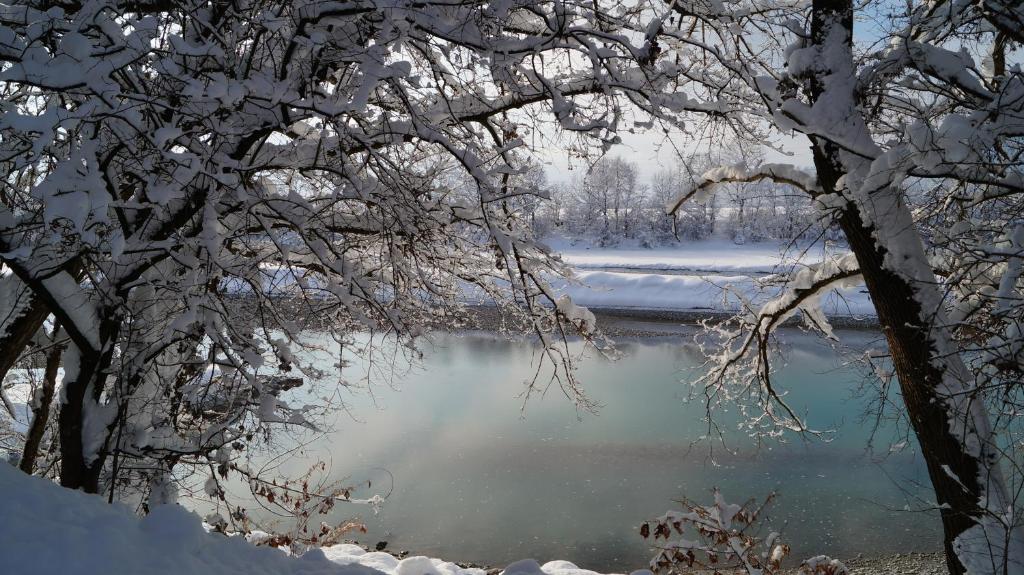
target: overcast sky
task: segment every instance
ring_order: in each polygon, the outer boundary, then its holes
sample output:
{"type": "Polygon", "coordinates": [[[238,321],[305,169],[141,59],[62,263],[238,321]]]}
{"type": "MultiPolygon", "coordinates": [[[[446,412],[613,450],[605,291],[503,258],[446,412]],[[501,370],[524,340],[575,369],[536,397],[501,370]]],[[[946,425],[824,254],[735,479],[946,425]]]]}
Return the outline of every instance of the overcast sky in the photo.
{"type": "MultiPolygon", "coordinates": [[[[621,157],[637,164],[641,181],[648,184],[653,174],[680,161],[678,155],[691,153],[694,143],[678,132],[666,135],[659,130],[652,130],[646,133],[619,133],[623,143],[612,148],[607,155],[621,157]]],[[[565,145],[553,141],[545,145],[536,145],[537,154],[546,162],[549,181],[567,183],[577,176],[585,173],[589,166],[589,162],[581,159],[570,159],[570,154],[565,149],[565,145]]],[[[788,137],[777,142],[790,156],[765,148],[765,158],[767,162],[778,163],[790,163],[800,166],[806,167],[811,165],[811,154],[806,137],[799,135],[793,137],[788,137]]]]}

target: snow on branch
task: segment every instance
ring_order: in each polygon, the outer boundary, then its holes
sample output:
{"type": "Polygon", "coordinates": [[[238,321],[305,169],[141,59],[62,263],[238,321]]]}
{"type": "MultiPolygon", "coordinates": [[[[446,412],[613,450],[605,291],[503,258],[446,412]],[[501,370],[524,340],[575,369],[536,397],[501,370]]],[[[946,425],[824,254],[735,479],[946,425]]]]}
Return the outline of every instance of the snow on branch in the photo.
{"type": "MultiPolygon", "coordinates": [[[[69,487],[98,491],[101,475],[119,486],[124,473],[154,479],[171,472],[165,465],[206,463],[234,441],[258,441],[271,426],[315,426],[318,411],[265,392],[265,376],[316,378],[315,368],[292,351],[309,346],[299,335],[311,326],[332,330],[340,340],[365,329],[390,334],[412,350],[424,329],[465,325],[469,303],[496,303],[521,327],[535,330],[564,392],[583,406],[588,404],[572,371],[569,337],[599,338],[592,314],[557,295],[549,283],[568,269],[535,240],[521,213],[542,194],[524,183],[533,118],[543,114],[596,150],[613,142],[627,102],[647,98],[650,112],[667,113],[655,89],[678,71],[657,61],[660,20],[639,7],[608,17],[604,6],[521,0],[487,3],[298,2],[230,3],[213,10],[203,1],[74,3],[47,12],[21,6],[1,7],[0,152],[7,175],[0,191],[0,260],[19,280],[0,283],[0,301],[23,307],[12,290],[21,285],[63,325],[82,361],[64,382],[72,403],[90,402],[81,414],[98,413],[88,431],[65,416],[57,456],[69,463],[59,473],[69,487]],[[206,395],[261,400],[230,403],[217,410],[189,399],[206,395]]],[[[0,345],[12,340],[9,321],[0,328],[0,345]]]]}
{"type": "Polygon", "coordinates": [[[757,314],[755,324],[762,335],[766,334],[797,312],[801,312],[806,323],[811,327],[820,331],[828,337],[833,338],[832,329],[821,306],[821,298],[832,290],[845,287],[854,287],[860,283],[860,273],[855,255],[851,253],[836,259],[830,260],[798,270],[790,275],[785,282],[784,293],[763,305],[757,314]]]}
{"type": "Polygon", "coordinates": [[[995,27],[1003,33],[1009,36],[1019,43],[1024,43],[1024,7],[1019,2],[1012,0],[983,0],[977,3],[983,16],[995,27]]]}
{"type": "Polygon", "coordinates": [[[668,215],[675,214],[686,201],[702,201],[709,196],[714,186],[724,183],[742,183],[766,180],[793,186],[809,194],[816,194],[820,192],[817,177],[789,164],[764,164],[754,168],[748,168],[741,165],[719,167],[705,172],[695,184],[667,204],[665,208],[668,215]]]}
{"type": "Polygon", "coordinates": [[[786,392],[778,388],[774,380],[771,357],[772,340],[775,330],[799,311],[808,327],[834,340],[831,326],[821,306],[821,298],[838,288],[858,283],[860,273],[854,254],[848,254],[839,258],[810,266],[782,276],[783,289],[775,298],[757,307],[752,301],[744,300],[745,311],[711,330],[717,353],[710,351],[706,374],[694,383],[703,392],[709,414],[713,404],[750,398],[760,409],[748,415],[746,405],[739,408],[749,417],[745,424],[755,433],[776,437],[783,429],[816,435],[823,432],[811,429],[786,401],[786,392]]]}

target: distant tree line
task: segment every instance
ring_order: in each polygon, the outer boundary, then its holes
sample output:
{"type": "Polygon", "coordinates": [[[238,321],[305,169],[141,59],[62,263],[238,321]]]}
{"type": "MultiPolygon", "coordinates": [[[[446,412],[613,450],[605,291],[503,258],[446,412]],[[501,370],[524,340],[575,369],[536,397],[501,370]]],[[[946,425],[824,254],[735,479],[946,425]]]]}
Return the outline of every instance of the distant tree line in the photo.
{"type": "Polygon", "coordinates": [[[697,154],[656,171],[646,182],[636,163],[621,157],[603,157],[584,174],[565,184],[549,184],[541,168],[536,166],[523,176],[530,187],[547,192],[548,202],[540,199],[544,194],[535,195],[522,204],[523,213],[540,237],[555,235],[594,241],[597,245],[608,246],[628,242],[650,247],[681,241],[705,239],[713,236],[730,239],[738,244],[771,240],[812,240],[837,236],[836,230],[830,230],[809,198],[787,186],[771,182],[736,183],[724,185],[718,194],[703,201],[687,203],[674,214],[666,214],[665,205],[693,186],[697,178],[710,168],[725,164],[756,166],[763,163],[760,155],[724,151],[697,154]]]}

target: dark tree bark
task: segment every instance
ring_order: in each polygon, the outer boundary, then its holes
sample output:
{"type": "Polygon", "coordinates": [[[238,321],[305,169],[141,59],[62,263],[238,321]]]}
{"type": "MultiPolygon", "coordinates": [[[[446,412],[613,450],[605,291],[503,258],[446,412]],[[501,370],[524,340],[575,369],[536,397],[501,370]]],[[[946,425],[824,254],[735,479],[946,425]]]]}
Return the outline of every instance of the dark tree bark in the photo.
{"type": "Polygon", "coordinates": [[[65,401],[62,405],[58,414],[58,420],[61,456],[60,461],[60,482],[62,486],[92,493],[98,493],[98,478],[93,482],[84,454],[83,429],[84,403],[87,399],[86,392],[98,368],[99,358],[87,352],[76,351],[79,355],[78,375],[63,384],[65,401]]]}
{"type": "Polygon", "coordinates": [[[99,352],[79,352],[78,367],[73,376],[64,382],[64,400],[58,416],[59,435],[61,443],[61,485],[73,489],[79,489],[88,493],[99,493],[99,479],[108,455],[106,442],[109,438],[109,425],[102,445],[87,459],[85,452],[84,424],[88,405],[99,405],[112,363],[114,350],[122,319],[118,310],[106,306],[97,311],[101,319],[99,327],[99,352]]]}
{"type": "MultiPolygon", "coordinates": [[[[985,495],[984,475],[991,469],[967,448],[951,429],[950,412],[940,388],[945,374],[935,343],[935,329],[946,329],[930,325],[922,308],[911,280],[893,272],[883,264],[886,252],[876,239],[874,228],[865,222],[856,204],[849,202],[842,214],[839,223],[857,260],[889,347],[907,415],[919,443],[939,505],[944,531],[944,545],[948,569],[952,574],[963,574],[965,570],[954,550],[953,543],[959,535],[976,525],[985,512],[979,504],[985,495]]],[[[851,0],[814,0],[812,11],[812,41],[823,46],[832,27],[837,24],[846,31],[846,43],[852,43],[853,9],[851,0]]],[[[826,194],[841,193],[837,182],[845,174],[840,159],[842,152],[838,146],[824,139],[811,136],[813,159],[822,192],[826,194]]],[[[807,81],[812,104],[825,93],[824,77],[827,71],[820,71],[807,81]]]]}
{"type": "Polygon", "coordinates": [[[60,481],[62,486],[72,489],[77,489],[90,493],[99,493],[99,479],[105,460],[105,455],[101,449],[92,459],[86,459],[85,450],[84,424],[87,402],[97,402],[95,389],[102,389],[106,378],[105,372],[110,363],[109,354],[94,355],[90,354],[82,354],[79,361],[78,375],[72,380],[64,383],[64,391],[65,401],[61,406],[58,416],[59,435],[61,444],[60,481]]]}
{"type": "Polygon", "coordinates": [[[32,299],[16,317],[4,318],[5,334],[0,339],[0,382],[4,379],[30,342],[32,338],[42,326],[49,312],[45,304],[27,288],[23,296],[32,299]]]}
{"type": "Polygon", "coordinates": [[[59,331],[59,325],[54,327],[54,344],[47,353],[39,405],[34,408],[32,421],[26,436],[26,440],[19,467],[24,473],[32,474],[39,449],[50,415],[52,402],[56,385],[56,379],[61,360],[64,346],[57,342],[59,331]]]}
{"type": "Polygon", "coordinates": [[[950,425],[950,414],[938,389],[944,375],[932,360],[937,356],[930,334],[931,327],[922,321],[922,311],[915,297],[913,286],[905,279],[883,267],[885,252],[876,245],[872,228],[864,224],[857,210],[849,209],[842,216],[840,224],[857,259],[890,351],[906,413],[917,438],[940,509],[944,533],[943,542],[949,573],[962,574],[965,570],[953,548],[954,541],[960,534],[976,525],[985,512],[978,504],[984,495],[983,470],[978,459],[969,453],[960,439],[953,434],[950,425]]]}

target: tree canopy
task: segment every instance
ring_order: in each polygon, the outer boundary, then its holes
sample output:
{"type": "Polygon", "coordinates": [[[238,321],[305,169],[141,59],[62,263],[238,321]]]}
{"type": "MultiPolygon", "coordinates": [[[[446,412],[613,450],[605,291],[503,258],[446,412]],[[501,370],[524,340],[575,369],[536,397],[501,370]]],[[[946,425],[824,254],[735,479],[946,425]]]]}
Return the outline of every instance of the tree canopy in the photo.
{"type": "Polygon", "coordinates": [[[411,345],[422,330],[460,317],[464,301],[494,300],[533,328],[564,392],[583,403],[563,341],[570,331],[594,337],[594,316],[553,291],[545,279],[567,270],[533,241],[516,202],[538,191],[527,177],[530,140],[552,129],[608,149],[625,127],[673,126],[688,138],[715,133],[757,145],[795,134],[811,146],[812,164],[727,165],[707,170],[667,206],[670,212],[726,182],[769,181],[799,189],[812,199],[823,221],[841,227],[853,254],[791,275],[783,296],[718,326],[704,388],[710,406],[723,399],[753,400],[750,429],[769,436],[783,429],[807,430],[771,377],[771,332],[797,312],[812,328],[833,336],[815,301],[836,284],[862,278],[875,303],[908,420],[922,447],[944,522],[951,571],[1013,572],[1021,546],[1016,486],[1002,470],[1017,463],[1003,438],[1015,428],[1022,371],[1024,300],[1021,295],[1024,79],[1018,59],[1024,10],[1009,0],[890,2],[714,0],[671,2],[496,2],[68,1],[27,0],[0,5],[0,159],[7,171],[0,193],[1,374],[26,354],[45,354],[49,397],[58,365],[65,371],[55,416],[39,401],[22,467],[41,466],[68,487],[111,494],[143,488],[160,500],[172,469],[184,465],[227,466],[232,452],[270,425],[310,425],[307,406],[290,406],[279,396],[305,368],[296,358],[297,334],[312,321],[342,337],[356,329],[384,330],[411,345]],[[39,435],[55,419],[55,441],[41,454],[39,435]]]}

